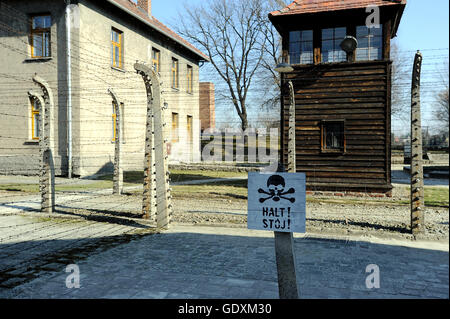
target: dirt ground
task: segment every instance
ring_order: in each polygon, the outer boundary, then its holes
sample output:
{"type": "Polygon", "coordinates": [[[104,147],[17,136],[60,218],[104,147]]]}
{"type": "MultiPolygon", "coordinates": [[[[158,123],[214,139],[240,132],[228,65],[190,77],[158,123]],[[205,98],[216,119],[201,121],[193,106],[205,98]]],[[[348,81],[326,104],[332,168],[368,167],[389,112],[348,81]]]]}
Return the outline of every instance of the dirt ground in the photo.
{"type": "MultiPolygon", "coordinates": [[[[347,196],[341,197],[313,196],[307,196],[306,229],[308,233],[334,235],[371,236],[385,238],[414,239],[410,232],[410,209],[408,204],[409,198],[409,176],[399,169],[393,174],[394,184],[393,194],[392,198],[354,197],[347,196]]],[[[173,198],[173,212],[172,221],[176,223],[196,225],[220,225],[247,228],[247,204],[245,188],[241,187],[235,189],[241,189],[239,195],[231,187],[229,194],[216,192],[215,186],[210,185],[207,193],[184,193],[178,190],[178,195],[173,198]]],[[[76,195],[65,195],[67,199],[58,198],[62,201],[58,208],[68,210],[75,214],[67,214],[94,220],[105,218],[115,223],[133,224],[139,222],[142,205],[142,198],[139,190],[126,196],[102,195],[96,195],[91,198],[82,191],[79,195],[84,198],[77,199],[76,195]],[[69,197],[73,196],[74,200],[69,197]]],[[[449,241],[449,211],[447,202],[443,205],[425,207],[425,232],[418,239],[433,241],[449,241]]],[[[33,195],[22,192],[0,191],[0,201],[20,203],[16,208],[20,210],[28,196],[35,196],[34,201],[38,207],[39,195],[33,195]]],[[[446,180],[426,180],[430,187],[446,189],[448,197],[448,179],[446,180]]],[[[11,209],[7,202],[2,209],[11,209]]]]}
{"type": "MultiPolygon", "coordinates": [[[[408,205],[397,205],[395,200],[405,196],[394,193],[393,198],[380,200],[374,199],[353,199],[358,200],[355,204],[348,201],[354,198],[348,198],[339,203],[340,199],[314,197],[313,200],[307,200],[306,229],[308,233],[318,233],[332,235],[346,235],[369,236],[384,238],[393,238],[414,239],[410,232],[410,210],[408,205]]],[[[223,224],[229,224],[238,227],[246,227],[247,200],[240,199],[210,198],[192,198],[174,199],[173,222],[202,225],[223,224]]],[[[442,207],[425,207],[425,233],[416,238],[423,240],[438,241],[449,241],[449,209],[442,207]]],[[[405,191],[401,188],[398,192],[405,191]]]]}

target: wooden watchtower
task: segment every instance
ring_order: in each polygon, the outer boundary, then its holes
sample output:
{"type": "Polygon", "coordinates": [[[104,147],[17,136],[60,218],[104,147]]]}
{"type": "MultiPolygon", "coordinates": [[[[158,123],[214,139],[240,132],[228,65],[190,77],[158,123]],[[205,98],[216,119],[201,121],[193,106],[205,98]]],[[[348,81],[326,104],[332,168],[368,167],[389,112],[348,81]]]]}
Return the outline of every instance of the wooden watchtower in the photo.
{"type": "MultiPolygon", "coordinates": [[[[331,191],[391,193],[391,82],[390,40],[395,36],[406,4],[406,0],[296,0],[282,10],[271,12],[268,17],[282,37],[282,57],[293,66],[294,71],[282,74],[282,82],[292,81],[295,93],[296,115],[296,172],[306,172],[307,180],[307,189],[331,191]],[[348,36],[355,38],[358,44],[356,48],[348,53],[342,50],[341,43],[348,36]]],[[[289,92],[285,84],[282,89],[281,114],[281,129],[282,161],[287,165],[287,151],[289,92]]]]}

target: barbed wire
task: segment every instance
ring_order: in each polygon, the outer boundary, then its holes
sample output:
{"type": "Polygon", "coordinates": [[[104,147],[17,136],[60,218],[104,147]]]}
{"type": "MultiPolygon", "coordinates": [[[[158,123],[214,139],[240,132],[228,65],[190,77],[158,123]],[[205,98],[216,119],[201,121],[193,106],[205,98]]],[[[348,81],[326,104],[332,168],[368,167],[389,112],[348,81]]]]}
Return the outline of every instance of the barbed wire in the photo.
{"type": "MultiPolygon", "coordinates": [[[[94,105],[102,105],[111,100],[106,90],[109,86],[117,89],[126,106],[126,124],[144,128],[144,123],[146,105],[145,88],[140,77],[133,69],[133,62],[142,60],[142,55],[135,54],[127,50],[124,60],[123,69],[119,72],[110,68],[110,44],[103,44],[88,37],[86,33],[81,33],[73,41],[71,55],[74,71],[85,74],[80,78],[80,83],[74,83],[71,88],[72,93],[77,95],[77,98],[85,102],[90,102],[94,105]],[[136,95],[136,99],[129,96],[136,95]]],[[[16,82],[29,83],[29,87],[33,87],[31,78],[24,75],[10,74],[2,72],[0,76],[0,89],[6,102],[2,104],[1,116],[29,119],[30,114],[20,114],[22,112],[15,101],[19,99],[27,100],[27,88],[20,88],[16,82]],[[18,113],[3,110],[7,107],[15,108],[18,113]]],[[[40,63],[39,75],[48,77],[47,82],[52,86],[56,86],[55,96],[68,94],[67,78],[53,79],[59,67],[56,58],[40,63]]],[[[89,119],[71,119],[73,124],[89,123],[111,123],[112,105],[105,105],[101,111],[92,107],[84,107],[77,104],[77,110],[89,113],[89,119]]],[[[423,77],[440,75],[438,70],[430,71],[426,68],[436,67],[440,61],[448,56],[448,48],[423,49],[422,52],[430,52],[425,59],[423,77]]],[[[2,4],[2,9],[7,9],[0,12],[0,16],[15,20],[21,25],[28,25],[32,19],[13,7],[2,4]]],[[[127,147],[138,147],[142,150],[127,153],[128,155],[142,154],[144,145],[144,134],[126,135],[127,147]]],[[[0,46],[27,58],[29,54],[28,49],[30,42],[19,37],[22,47],[0,42],[0,46]]],[[[422,88],[426,89],[428,95],[437,93],[446,86],[440,81],[422,81],[422,88]]],[[[104,145],[108,137],[91,137],[85,139],[81,137],[80,142],[85,146],[104,145]]],[[[29,37],[29,32],[5,24],[0,22],[0,29],[18,36],[29,37]]],[[[163,90],[171,90],[170,86],[171,72],[160,72],[160,79],[165,84],[163,90]]],[[[187,80],[184,76],[178,78],[178,87],[183,88],[190,82],[197,83],[196,79],[187,80]]],[[[215,121],[218,125],[226,124],[239,123],[239,119],[219,119],[215,121]]],[[[216,76],[216,72],[211,68],[207,69],[203,68],[202,76],[206,78],[216,76]]],[[[0,139],[23,140],[23,138],[16,135],[1,133],[0,139]]],[[[394,88],[409,89],[409,81],[393,83],[394,88]]],[[[31,146],[24,147],[0,147],[1,150],[29,150],[31,146]]],[[[53,32],[49,44],[53,51],[58,44],[53,32]]],[[[225,84],[219,82],[216,86],[216,92],[226,92],[225,84]]],[[[251,93],[257,95],[266,92],[266,88],[254,88],[251,93]]],[[[91,134],[99,131],[95,128],[83,128],[81,132],[91,134]]],[[[57,125],[66,123],[70,120],[57,116],[57,125]]],[[[112,156],[103,151],[90,152],[91,155],[98,155],[112,156]]],[[[191,108],[181,103],[176,110],[185,111],[191,108]]],[[[22,128],[9,128],[8,133],[23,132],[22,128]]],[[[56,107],[59,113],[65,111],[67,105],[63,104],[56,107]]],[[[251,121],[262,120],[258,115],[246,117],[251,121]]],[[[302,81],[314,81],[321,77],[304,77],[302,81]]],[[[168,71],[171,64],[160,63],[161,67],[168,71]]],[[[194,85],[192,94],[196,96],[199,92],[198,86],[194,85]]],[[[422,103],[434,103],[432,99],[422,99],[422,103]]],[[[416,52],[413,50],[401,50],[400,53],[416,52]]],[[[166,102],[176,97],[165,96],[166,102]]],[[[425,110],[423,114],[432,114],[432,110],[425,110]]],[[[186,137],[187,133],[183,132],[179,136],[186,137]]],[[[172,92],[182,93],[183,89],[172,92]]],[[[28,105],[24,105],[25,109],[28,113],[28,105]]],[[[149,55],[143,60],[149,60],[149,55]]],[[[429,120],[437,123],[439,120],[429,120]]],[[[216,101],[221,101],[220,96],[216,101]]],[[[406,96],[401,98],[407,100],[406,96]]]]}

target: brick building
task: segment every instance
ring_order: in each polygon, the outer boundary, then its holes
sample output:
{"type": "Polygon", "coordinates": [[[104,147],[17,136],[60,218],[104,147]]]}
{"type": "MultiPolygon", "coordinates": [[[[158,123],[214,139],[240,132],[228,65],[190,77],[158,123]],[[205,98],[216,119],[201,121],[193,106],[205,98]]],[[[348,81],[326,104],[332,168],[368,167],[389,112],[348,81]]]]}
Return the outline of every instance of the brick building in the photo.
{"type": "Polygon", "coordinates": [[[209,82],[200,82],[199,87],[199,102],[200,112],[199,116],[201,124],[201,132],[208,128],[213,129],[215,128],[215,88],[213,83],[209,82]]]}
{"type": "Polygon", "coordinates": [[[153,65],[162,82],[163,100],[169,107],[165,112],[166,132],[171,148],[170,161],[194,161],[200,158],[199,133],[199,65],[210,59],[151,15],[151,1],[110,0],[98,1],[88,0],[66,1],[52,0],[1,0],[0,6],[0,65],[3,74],[0,78],[0,96],[4,102],[0,107],[0,174],[37,174],[39,165],[39,109],[28,96],[28,91],[37,89],[32,80],[34,73],[47,81],[53,91],[55,103],[52,122],[53,151],[56,175],[66,175],[70,164],[74,175],[84,176],[111,170],[114,151],[114,111],[108,89],[112,88],[123,101],[123,158],[124,169],[142,169],[143,163],[146,111],[146,91],[141,77],[135,71],[133,65],[137,61],[153,65]],[[70,67],[71,81],[67,81],[67,74],[70,67]],[[69,135],[69,121],[73,130],[69,135]],[[70,107],[72,117],[67,116],[70,107]],[[69,91],[71,99],[69,106],[69,91]]]}

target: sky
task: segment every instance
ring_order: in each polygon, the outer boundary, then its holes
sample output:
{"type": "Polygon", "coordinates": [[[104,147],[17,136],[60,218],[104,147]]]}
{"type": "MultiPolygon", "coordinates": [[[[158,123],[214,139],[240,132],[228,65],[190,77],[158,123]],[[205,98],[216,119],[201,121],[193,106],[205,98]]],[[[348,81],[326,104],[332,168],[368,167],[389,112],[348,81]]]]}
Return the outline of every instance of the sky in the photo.
{"type": "MultiPolygon", "coordinates": [[[[433,123],[432,106],[436,92],[444,87],[442,78],[448,78],[448,73],[442,72],[442,68],[448,63],[449,47],[449,0],[407,0],[407,5],[401,21],[397,36],[393,41],[398,46],[407,66],[412,66],[416,50],[421,50],[423,55],[421,96],[422,100],[422,113],[423,123],[433,123]]],[[[176,22],[179,15],[183,12],[185,4],[192,4],[196,5],[206,2],[203,0],[152,0],[152,14],[158,19],[169,26],[173,26],[176,22]]],[[[394,131],[402,132],[406,130],[407,126],[405,121],[393,119],[392,125],[394,131]]],[[[410,88],[410,79],[405,79],[401,86],[405,93],[409,94],[410,88]]],[[[216,115],[220,117],[221,113],[216,115]]],[[[216,113],[220,112],[219,108],[216,113]]]]}
{"type": "MultiPolygon", "coordinates": [[[[420,50],[423,56],[422,72],[421,79],[421,98],[422,124],[424,127],[429,126],[431,130],[438,125],[433,118],[433,109],[434,97],[444,86],[443,79],[447,78],[447,84],[448,82],[449,36],[449,0],[408,0],[406,8],[401,21],[397,35],[393,42],[399,46],[401,53],[404,57],[408,66],[412,66],[416,50],[420,50]],[[443,71],[446,67],[448,72],[443,71]]],[[[406,127],[404,121],[400,121],[393,119],[393,129],[399,131],[406,127]]],[[[410,91],[410,79],[404,87],[404,89],[410,91]]]]}

